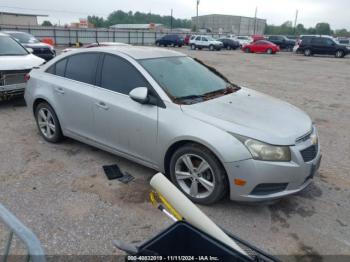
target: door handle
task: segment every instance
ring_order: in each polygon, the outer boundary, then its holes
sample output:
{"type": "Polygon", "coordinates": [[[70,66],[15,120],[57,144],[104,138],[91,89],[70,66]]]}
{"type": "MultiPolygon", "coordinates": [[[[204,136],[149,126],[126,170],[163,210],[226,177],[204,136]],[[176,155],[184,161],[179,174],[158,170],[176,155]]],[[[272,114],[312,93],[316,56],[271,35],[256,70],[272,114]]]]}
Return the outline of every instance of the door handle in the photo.
{"type": "Polygon", "coordinates": [[[64,94],[65,93],[63,89],[64,88],[55,88],[55,90],[57,93],[64,94]]]}
{"type": "Polygon", "coordinates": [[[106,104],[107,103],[101,102],[96,102],[95,105],[100,108],[106,110],[110,109],[109,108],[106,104]]]}

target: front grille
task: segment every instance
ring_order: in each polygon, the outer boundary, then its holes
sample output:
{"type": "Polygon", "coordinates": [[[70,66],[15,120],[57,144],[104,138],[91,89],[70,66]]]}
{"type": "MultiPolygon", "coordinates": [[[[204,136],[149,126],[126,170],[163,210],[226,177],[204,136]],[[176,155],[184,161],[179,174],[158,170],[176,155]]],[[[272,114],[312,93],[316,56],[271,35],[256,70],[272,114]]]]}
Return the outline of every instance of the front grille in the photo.
{"type": "Polygon", "coordinates": [[[25,83],[25,74],[26,74],[30,71],[28,70],[20,70],[18,71],[1,71],[0,74],[0,86],[12,85],[17,84],[25,83]]]}
{"type": "Polygon", "coordinates": [[[300,151],[301,155],[302,155],[304,162],[308,162],[313,160],[316,157],[318,149],[317,145],[313,145],[305,149],[300,151]]]}
{"type": "Polygon", "coordinates": [[[44,54],[52,54],[52,51],[48,48],[32,48],[33,50],[33,54],[37,55],[44,54]]]}
{"type": "Polygon", "coordinates": [[[289,183],[263,183],[265,184],[260,184],[255,187],[251,193],[253,195],[266,195],[276,193],[283,191],[287,188],[288,184],[289,183]]]}

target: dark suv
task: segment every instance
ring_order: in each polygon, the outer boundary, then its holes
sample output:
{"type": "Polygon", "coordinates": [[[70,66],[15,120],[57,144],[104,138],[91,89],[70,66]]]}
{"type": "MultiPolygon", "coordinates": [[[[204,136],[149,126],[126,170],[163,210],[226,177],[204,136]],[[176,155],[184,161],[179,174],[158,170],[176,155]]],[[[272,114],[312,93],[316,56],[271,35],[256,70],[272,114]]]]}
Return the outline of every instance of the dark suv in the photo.
{"type": "Polygon", "coordinates": [[[340,44],[330,37],[320,37],[314,36],[316,37],[309,37],[302,40],[299,46],[298,51],[306,56],[310,56],[314,54],[331,55],[333,55],[338,58],[341,58],[345,56],[350,53],[350,48],[345,45],[340,44]]]}
{"type": "Polygon", "coordinates": [[[278,35],[274,36],[269,36],[267,40],[279,46],[281,50],[282,49],[285,49],[292,50],[295,44],[295,40],[290,39],[285,36],[281,36],[278,35]]]}
{"type": "Polygon", "coordinates": [[[156,40],[155,44],[158,46],[165,46],[165,47],[169,45],[170,46],[176,46],[181,47],[184,45],[184,41],[183,37],[178,35],[172,34],[168,35],[166,35],[161,38],[156,40]]]}
{"type": "Polygon", "coordinates": [[[27,48],[31,48],[33,50],[33,54],[47,61],[48,61],[55,57],[56,53],[55,49],[51,45],[44,43],[41,42],[32,35],[25,32],[15,31],[1,31],[4,33],[11,36],[23,46],[27,48]]]}

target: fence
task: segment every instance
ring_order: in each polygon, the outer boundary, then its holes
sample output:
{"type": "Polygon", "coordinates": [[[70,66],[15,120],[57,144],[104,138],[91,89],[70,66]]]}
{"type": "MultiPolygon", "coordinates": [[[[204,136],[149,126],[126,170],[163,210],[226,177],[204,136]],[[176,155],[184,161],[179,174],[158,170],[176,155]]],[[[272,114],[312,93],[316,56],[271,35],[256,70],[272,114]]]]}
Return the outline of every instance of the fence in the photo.
{"type": "MultiPolygon", "coordinates": [[[[27,32],[40,39],[47,37],[54,39],[56,45],[69,45],[78,42],[85,44],[96,42],[118,42],[137,45],[151,45],[155,43],[155,40],[167,34],[174,33],[185,36],[188,33],[180,32],[169,32],[171,31],[163,32],[142,31],[128,30],[130,31],[101,28],[89,28],[85,29],[79,28],[49,27],[37,26],[22,26],[0,25],[0,30],[9,30],[27,32]]],[[[208,34],[214,37],[219,37],[219,34],[208,34]]]]}

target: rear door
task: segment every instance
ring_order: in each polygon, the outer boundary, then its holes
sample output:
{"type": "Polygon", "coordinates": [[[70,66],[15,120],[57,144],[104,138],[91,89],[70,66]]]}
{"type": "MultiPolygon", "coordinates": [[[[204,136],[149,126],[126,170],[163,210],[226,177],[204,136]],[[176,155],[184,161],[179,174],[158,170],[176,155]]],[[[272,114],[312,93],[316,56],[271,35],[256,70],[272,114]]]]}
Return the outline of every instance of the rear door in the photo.
{"type": "Polygon", "coordinates": [[[320,37],[316,37],[311,40],[312,48],[312,52],[316,54],[327,54],[327,50],[326,39],[320,37]]]}
{"type": "Polygon", "coordinates": [[[204,47],[209,47],[210,43],[206,37],[201,37],[201,45],[204,47]]]}
{"type": "Polygon", "coordinates": [[[93,121],[92,100],[94,96],[94,87],[97,65],[99,58],[99,53],[85,53],[73,55],[59,61],[51,68],[47,71],[53,70],[57,80],[52,80],[55,97],[55,101],[58,106],[56,110],[59,116],[63,128],[74,135],[76,135],[91,139],[93,136],[93,121]]]}
{"type": "Polygon", "coordinates": [[[153,150],[157,141],[157,129],[158,109],[156,106],[138,103],[131,99],[128,94],[133,89],[137,87],[145,87],[150,88],[150,84],[145,79],[139,71],[126,59],[116,55],[109,54],[105,54],[102,61],[98,81],[99,88],[96,88],[96,92],[94,102],[95,136],[98,142],[114,150],[116,150],[124,154],[130,155],[148,162],[152,163],[153,150]]]}

